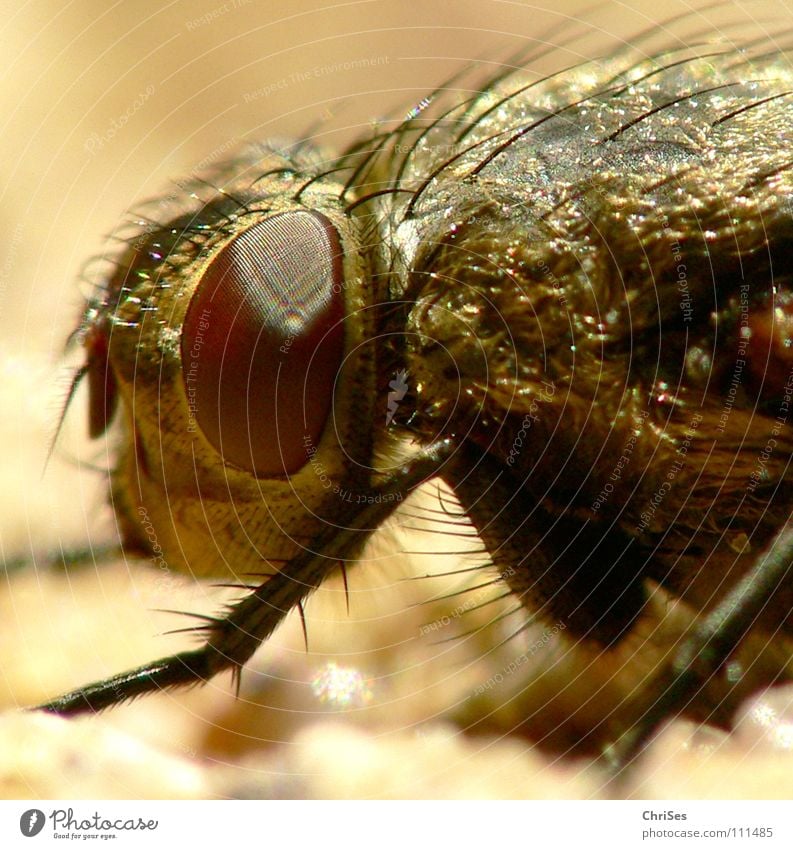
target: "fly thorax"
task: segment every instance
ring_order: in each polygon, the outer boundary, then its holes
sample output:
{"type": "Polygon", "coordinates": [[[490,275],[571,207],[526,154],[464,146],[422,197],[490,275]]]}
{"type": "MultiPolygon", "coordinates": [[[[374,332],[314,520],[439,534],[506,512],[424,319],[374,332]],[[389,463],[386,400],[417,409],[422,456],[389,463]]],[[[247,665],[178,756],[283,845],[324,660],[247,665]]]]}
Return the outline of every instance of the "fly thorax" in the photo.
{"type": "Polygon", "coordinates": [[[420,415],[448,433],[465,434],[479,443],[488,444],[509,418],[531,416],[537,432],[552,432],[557,426],[573,372],[574,356],[569,343],[571,323],[565,304],[563,279],[556,276],[543,258],[548,243],[529,230],[510,228],[509,223],[484,216],[469,218],[464,224],[450,228],[442,239],[420,252],[408,285],[413,305],[408,316],[406,340],[408,368],[413,377],[420,415]]]}

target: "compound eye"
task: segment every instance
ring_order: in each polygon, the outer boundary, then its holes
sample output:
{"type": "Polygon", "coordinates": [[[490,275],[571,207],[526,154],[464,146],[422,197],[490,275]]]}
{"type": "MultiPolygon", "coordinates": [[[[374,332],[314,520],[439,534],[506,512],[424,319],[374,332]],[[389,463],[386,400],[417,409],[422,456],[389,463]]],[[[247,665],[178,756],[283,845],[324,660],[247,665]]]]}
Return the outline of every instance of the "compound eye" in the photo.
{"type": "Polygon", "coordinates": [[[304,466],[319,439],[331,409],[336,376],[344,354],[342,252],[337,232],[328,219],[318,213],[298,211],[276,215],[250,227],[226,245],[208,267],[188,306],[181,337],[182,369],[191,419],[226,461],[264,478],[292,474],[304,466]]]}
{"type": "Polygon", "coordinates": [[[97,438],[105,432],[111,420],[118,403],[118,397],[116,381],[109,363],[109,344],[105,330],[93,325],[86,334],[84,344],[87,354],[84,370],[88,379],[89,397],[89,415],[88,422],[90,439],[97,438]]]}

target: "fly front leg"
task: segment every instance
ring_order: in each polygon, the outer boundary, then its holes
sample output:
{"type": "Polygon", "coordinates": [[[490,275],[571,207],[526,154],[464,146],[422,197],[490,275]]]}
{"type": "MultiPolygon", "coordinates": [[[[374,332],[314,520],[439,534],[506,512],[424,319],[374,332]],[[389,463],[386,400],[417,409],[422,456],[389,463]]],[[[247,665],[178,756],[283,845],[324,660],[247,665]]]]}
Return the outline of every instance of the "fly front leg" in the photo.
{"type": "Polygon", "coordinates": [[[453,451],[453,445],[445,439],[430,446],[391,474],[378,486],[373,487],[366,506],[350,505],[349,514],[327,528],[310,549],[305,549],[276,574],[269,578],[251,594],[233,606],[225,618],[219,618],[198,629],[208,632],[209,638],[201,648],[176,654],[99,682],[78,689],[38,706],[42,710],[64,715],[95,712],[151,692],[202,683],[224,671],[233,670],[237,675],[262,642],[269,637],[292,609],[300,605],[341,563],[355,558],[368,538],[394,511],[409,494],[424,482],[438,475],[453,451]]]}

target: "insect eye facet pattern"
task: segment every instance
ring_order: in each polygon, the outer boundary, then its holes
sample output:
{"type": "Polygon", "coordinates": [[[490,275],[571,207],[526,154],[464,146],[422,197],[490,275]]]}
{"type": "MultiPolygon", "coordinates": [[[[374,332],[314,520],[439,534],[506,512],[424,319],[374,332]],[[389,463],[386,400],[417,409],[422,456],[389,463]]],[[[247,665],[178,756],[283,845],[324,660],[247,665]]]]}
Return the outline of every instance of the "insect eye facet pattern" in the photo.
{"type": "Polygon", "coordinates": [[[298,614],[310,648],[312,595],[327,582],[341,580],[347,602],[374,538],[388,525],[421,525],[422,537],[479,558],[458,567],[445,628],[428,621],[426,633],[470,643],[470,654],[507,651],[510,662],[467,664],[474,687],[446,718],[474,734],[495,729],[494,693],[501,687],[511,728],[554,755],[587,755],[613,771],[632,765],[662,724],[678,716],[728,729],[745,698],[787,678],[793,625],[790,462],[793,447],[793,176],[790,165],[793,79],[785,53],[757,43],[742,49],[710,43],[637,58],[629,49],[537,79],[519,58],[457,97],[449,85],[428,93],[395,128],[374,128],[336,156],[307,140],[253,145],[179,184],[178,193],[140,209],[111,275],[89,300],[72,341],[84,354],[69,396],[87,396],[90,435],[114,445],[108,488],[123,547],[198,579],[225,583],[234,593],[227,607],[190,624],[185,650],[74,688],[40,707],[62,715],[97,712],[154,692],[206,683],[226,672],[242,687],[250,659],[290,615],[298,614]],[[544,647],[574,688],[521,676],[544,647]],[[520,697],[533,686],[545,710],[530,712],[520,697]]]}

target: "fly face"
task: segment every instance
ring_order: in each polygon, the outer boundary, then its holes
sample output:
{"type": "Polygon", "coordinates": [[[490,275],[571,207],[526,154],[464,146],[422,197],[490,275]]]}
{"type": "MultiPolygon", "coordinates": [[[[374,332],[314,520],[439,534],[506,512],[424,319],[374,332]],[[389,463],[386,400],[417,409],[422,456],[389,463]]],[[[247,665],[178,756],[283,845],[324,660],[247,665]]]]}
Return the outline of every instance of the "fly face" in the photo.
{"type": "MultiPolygon", "coordinates": [[[[89,308],[85,328],[94,433],[100,432],[116,406],[122,407],[127,438],[113,478],[113,498],[130,543],[141,542],[140,522],[152,522],[168,559],[197,574],[261,574],[263,582],[225,617],[206,626],[206,645],[72,693],[47,706],[62,713],[99,708],[159,687],[190,683],[245,663],[262,639],[338,565],[354,561],[362,543],[421,482],[440,477],[452,487],[524,617],[557,623],[583,651],[608,659],[638,627],[654,586],[726,620],[739,608],[744,619],[705,661],[707,676],[729,658],[750,624],[790,628],[790,583],[770,582],[765,596],[733,597],[789,516],[791,283],[789,137],[791,80],[780,59],[752,61],[726,52],[577,68],[531,85],[518,74],[495,81],[466,104],[408,118],[397,130],[362,143],[326,168],[308,153],[230,164],[174,217],[129,251],[102,300],[89,308]],[[412,447],[395,466],[384,459],[400,437],[412,447]]],[[[671,693],[693,661],[662,681],[671,693]]]]}
{"type": "Polygon", "coordinates": [[[96,434],[118,405],[123,411],[128,438],[112,478],[114,504],[130,544],[136,541],[142,522],[151,522],[171,563],[198,575],[261,573],[291,558],[339,515],[340,492],[356,492],[367,483],[372,436],[359,423],[372,419],[375,373],[374,329],[377,294],[363,232],[343,211],[339,186],[318,181],[306,187],[309,157],[287,159],[271,152],[268,176],[246,176],[246,162],[229,164],[224,188],[203,204],[194,193],[179,216],[132,244],[102,302],[89,308],[86,338],[92,414],[96,434]]]}

